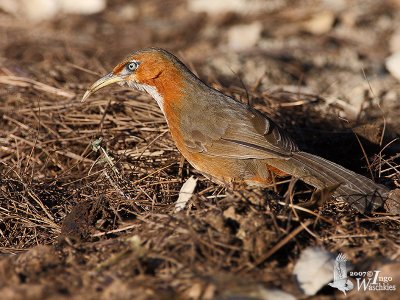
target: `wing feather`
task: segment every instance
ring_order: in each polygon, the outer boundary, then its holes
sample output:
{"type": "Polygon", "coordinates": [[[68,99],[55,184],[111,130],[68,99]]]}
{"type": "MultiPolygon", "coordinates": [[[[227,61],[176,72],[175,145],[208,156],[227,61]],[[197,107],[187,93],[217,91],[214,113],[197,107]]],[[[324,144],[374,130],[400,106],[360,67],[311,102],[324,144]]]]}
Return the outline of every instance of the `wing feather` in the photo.
{"type": "Polygon", "coordinates": [[[298,147],[290,137],[271,120],[260,112],[224,95],[216,93],[215,98],[215,105],[211,106],[201,106],[200,102],[198,107],[192,108],[198,110],[198,119],[194,120],[182,115],[182,122],[184,122],[184,130],[183,135],[185,146],[193,152],[200,152],[206,155],[240,159],[256,158],[254,159],[290,158],[292,151],[298,151],[298,147]],[[203,116],[210,116],[206,118],[203,116]]]}

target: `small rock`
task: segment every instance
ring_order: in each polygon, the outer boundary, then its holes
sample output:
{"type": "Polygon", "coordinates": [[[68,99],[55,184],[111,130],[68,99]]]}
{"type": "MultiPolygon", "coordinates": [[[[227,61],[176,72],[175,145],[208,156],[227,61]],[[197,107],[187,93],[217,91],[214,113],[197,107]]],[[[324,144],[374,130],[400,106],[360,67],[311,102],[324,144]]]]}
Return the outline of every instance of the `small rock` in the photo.
{"type": "Polygon", "coordinates": [[[60,3],[60,7],[62,11],[66,13],[85,14],[92,14],[97,13],[103,11],[106,7],[106,0],[90,0],[80,1],[62,0],[58,0],[60,3]]]}
{"type": "Polygon", "coordinates": [[[330,282],[333,278],[334,259],[332,255],[324,249],[320,247],[309,247],[304,250],[301,254],[299,259],[295,265],[293,273],[297,278],[298,283],[305,294],[310,296],[315,294],[324,286],[330,282]]]}
{"type": "Polygon", "coordinates": [[[244,25],[237,25],[230,28],[228,32],[228,46],[234,50],[239,51],[248,49],[255,46],[259,40],[261,36],[262,30],[263,29],[262,24],[258,22],[255,22],[250,24],[244,25]]]}
{"type": "Polygon", "coordinates": [[[139,14],[139,12],[136,6],[132,4],[126,4],[128,5],[124,5],[118,12],[118,16],[121,18],[126,21],[130,21],[135,19],[139,14]]]}
{"type": "Polygon", "coordinates": [[[392,35],[390,41],[389,40],[389,45],[391,53],[399,52],[400,50],[400,29],[397,29],[392,35]]]}
{"type": "Polygon", "coordinates": [[[56,0],[2,0],[0,3],[0,8],[8,13],[12,14],[18,17],[25,18],[29,19],[29,20],[38,22],[46,19],[50,19],[55,16],[59,9],[59,6],[56,0]]]}
{"type": "Polygon", "coordinates": [[[313,16],[308,20],[303,23],[303,27],[306,31],[315,35],[320,35],[326,33],[330,31],[334,23],[335,17],[332,11],[326,11],[317,14],[313,16]]]}
{"type": "Polygon", "coordinates": [[[398,51],[387,58],[385,64],[387,69],[391,74],[394,77],[399,80],[400,80],[400,51],[398,51]]]}
{"type": "Polygon", "coordinates": [[[31,21],[37,22],[53,18],[61,11],[66,13],[89,14],[97,13],[105,9],[106,5],[106,0],[91,0],[81,1],[59,0],[0,0],[0,8],[9,13],[21,18],[26,18],[31,21]]]}
{"type": "Polygon", "coordinates": [[[285,1],[281,1],[249,0],[234,0],[226,1],[204,0],[188,0],[188,7],[190,11],[197,13],[203,12],[208,14],[213,15],[228,13],[235,13],[243,15],[250,13],[259,13],[265,11],[270,11],[275,9],[283,5],[285,1]]]}

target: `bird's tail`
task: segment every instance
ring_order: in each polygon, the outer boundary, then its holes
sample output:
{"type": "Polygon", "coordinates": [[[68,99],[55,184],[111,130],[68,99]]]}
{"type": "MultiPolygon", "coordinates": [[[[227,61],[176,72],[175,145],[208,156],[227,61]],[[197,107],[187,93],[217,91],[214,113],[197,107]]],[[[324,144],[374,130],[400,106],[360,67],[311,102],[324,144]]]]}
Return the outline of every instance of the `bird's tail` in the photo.
{"type": "Polygon", "coordinates": [[[334,193],[334,197],[339,197],[353,206],[361,212],[367,212],[383,206],[385,197],[383,196],[389,191],[386,187],[377,184],[365,177],[328,160],[315,155],[304,152],[293,153],[293,162],[296,167],[293,175],[299,178],[305,182],[315,187],[320,189],[338,184],[340,184],[334,193]]]}

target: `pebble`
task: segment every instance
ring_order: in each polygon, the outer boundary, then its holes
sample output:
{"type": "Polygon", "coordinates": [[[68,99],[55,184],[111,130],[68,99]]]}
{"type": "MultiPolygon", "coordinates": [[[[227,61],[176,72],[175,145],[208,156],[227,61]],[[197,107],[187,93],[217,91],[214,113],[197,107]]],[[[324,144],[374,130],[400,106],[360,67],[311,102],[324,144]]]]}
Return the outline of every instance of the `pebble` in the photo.
{"type": "Polygon", "coordinates": [[[399,80],[400,80],[400,51],[397,52],[386,58],[386,63],[385,61],[386,68],[390,73],[392,76],[399,80]]]}
{"type": "Polygon", "coordinates": [[[237,51],[246,50],[255,46],[260,39],[263,28],[261,22],[254,22],[254,23],[242,25],[238,25],[231,27],[228,31],[228,46],[232,49],[237,51]]]}
{"type": "Polygon", "coordinates": [[[79,14],[92,14],[100,12],[106,8],[107,0],[88,0],[82,1],[60,0],[0,0],[0,8],[6,12],[18,17],[27,19],[34,22],[39,22],[45,20],[54,18],[59,12],[79,14]]]}

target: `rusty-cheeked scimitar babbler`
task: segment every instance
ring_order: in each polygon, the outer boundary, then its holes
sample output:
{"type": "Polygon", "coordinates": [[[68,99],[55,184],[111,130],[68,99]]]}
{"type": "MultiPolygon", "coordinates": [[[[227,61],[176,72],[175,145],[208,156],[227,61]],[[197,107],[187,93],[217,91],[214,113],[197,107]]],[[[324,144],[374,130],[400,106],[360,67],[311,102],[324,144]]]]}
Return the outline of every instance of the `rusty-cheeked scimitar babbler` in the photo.
{"type": "Polygon", "coordinates": [[[388,189],[367,178],[326,159],[301,151],[293,140],[269,118],[260,112],[208,86],[195,75],[176,57],[163,49],[149,48],[134,52],[115,67],[112,72],[95,82],[84,95],[82,101],[98,90],[113,83],[124,85],[148,93],[156,100],[166,119],[173,139],[180,152],[192,166],[216,182],[227,184],[238,182],[268,186],[272,180],[272,173],[278,176],[292,175],[319,189],[340,184],[334,193],[334,197],[340,197],[362,212],[368,211],[381,206],[388,189]]]}

